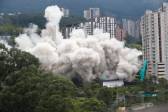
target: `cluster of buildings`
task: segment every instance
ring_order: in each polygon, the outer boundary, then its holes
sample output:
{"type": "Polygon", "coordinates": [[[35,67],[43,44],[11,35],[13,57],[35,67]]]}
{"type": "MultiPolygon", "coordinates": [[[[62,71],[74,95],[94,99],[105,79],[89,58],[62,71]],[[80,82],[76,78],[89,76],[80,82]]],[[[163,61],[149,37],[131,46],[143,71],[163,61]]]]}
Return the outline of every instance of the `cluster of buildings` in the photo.
{"type": "MultiPolygon", "coordinates": [[[[64,28],[62,31],[64,38],[70,38],[70,33],[71,33],[73,29],[83,29],[85,33],[85,35],[93,35],[95,29],[101,29],[104,33],[108,33],[110,34],[110,38],[115,38],[120,41],[124,41],[125,39],[128,35],[134,38],[139,38],[140,36],[140,21],[135,21],[127,19],[122,19],[122,20],[120,23],[115,17],[109,16],[101,16],[101,13],[99,8],[89,8],[88,10],[84,10],[83,14],[84,18],[88,21],[79,24],[79,25],[72,26],[64,28]]],[[[103,86],[107,87],[111,87],[111,88],[115,87],[119,87],[124,85],[124,82],[125,81],[116,79],[117,80],[103,80],[103,86]]]]}
{"type": "MultiPolygon", "coordinates": [[[[63,33],[65,38],[69,38],[71,33],[73,29],[84,29],[86,35],[93,35],[95,29],[101,29],[104,31],[102,32],[107,32],[109,33],[111,38],[116,38],[121,41],[125,40],[125,39],[128,35],[135,38],[139,38],[141,34],[142,39],[143,57],[143,59],[148,61],[148,69],[147,74],[151,76],[153,76],[157,78],[167,78],[168,80],[168,3],[163,3],[161,7],[157,10],[154,11],[150,10],[146,10],[145,14],[142,16],[140,20],[136,21],[128,19],[122,19],[119,23],[115,17],[103,16],[101,16],[101,12],[99,8],[89,8],[88,10],[84,10],[84,17],[87,21],[76,26],[69,27],[65,28],[64,32],[63,33]]],[[[69,11],[65,11],[67,9],[64,9],[64,16],[66,15],[68,17],[67,15],[69,15],[69,11]]]]}
{"type": "Polygon", "coordinates": [[[101,12],[99,8],[89,8],[88,10],[84,10],[83,15],[84,17],[87,21],[78,25],[73,26],[64,28],[63,33],[64,38],[69,38],[71,33],[73,29],[84,29],[85,34],[88,35],[93,35],[95,29],[102,29],[104,33],[109,33],[111,38],[115,38],[121,41],[125,40],[125,38],[129,35],[133,37],[134,38],[139,38],[140,30],[138,22],[131,20],[127,19],[123,19],[122,22],[118,22],[116,18],[111,16],[101,16],[101,12]]]}
{"type": "Polygon", "coordinates": [[[154,76],[157,78],[168,78],[167,75],[168,77],[168,3],[163,3],[161,7],[159,9],[155,11],[147,10],[143,16],[141,18],[140,26],[142,38],[143,54],[144,60],[147,60],[148,62],[148,75],[154,76]]]}
{"type": "Polygon", "coordinates": [[[116,38],[121,41],[125,40],[125,39],[128,35],[135,38],[139,39],[141,35],[142,39],[143,57],[143,59],[148,61],[148,69],[147,74],[156,78],[167,78],[168,80],[168,3],[163,3],[161,7],[157,10],[154,11],[150,10],[146,10],[145,14],[142,16],[140,20],[136,21],[128,19],[123,19],[119,22],[117,21],[115,17],[103,16],[101,16],[101,12],[99,8],[89,8],[88,10],[84,10],[84,17],[87,21],[78,25],[79,26],[74,26],[65,28],[64,33],[63,32],[65,38],[69,38],[72,31],[74,29],[83,28],[87,36],[88,35],[93,35],[94,31],[94,30],[98,28],[103,30],[103,32],[107,32],[109,33],[111,38],[116,38]]]}
{"type": "Polygon", "coordinates": [[[111,38],[114,38],[115,36],[115,29],[116,27],[115,18],[111,17],[95,17],[97,18],[93,18],[88,21],[89,22],[82,23],[80,24],[80,28],[84,29],[84,31],[85,31],[87,35],[93,35],[94,30],[97,29],[102,29],[104,33],[105,32],[109,33],[111,38]]]}

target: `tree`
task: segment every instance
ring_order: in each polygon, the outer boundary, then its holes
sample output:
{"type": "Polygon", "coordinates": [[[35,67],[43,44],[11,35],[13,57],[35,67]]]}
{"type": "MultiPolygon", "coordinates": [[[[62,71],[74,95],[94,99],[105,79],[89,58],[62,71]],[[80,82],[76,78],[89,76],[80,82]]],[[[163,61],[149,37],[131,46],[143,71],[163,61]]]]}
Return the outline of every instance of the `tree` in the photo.
{"type": "Polygon", "coordinates": [[[107,112],[107,108],[104,102],[100,101],[95,98],[88,98],[90,99],[86,99],[81,103],[80,107],[82,110],[82,112],[107,112]]]}
{"type": "Polygon", "coordinates": [[[92,81],[94,82],[85,83],[83,88],[81,89],[84,91],[85,95],[85,97],[92,98],[92,97],[96,97],[96,96],[102,87],[99,83],[92,81]]]}
{"type": "Polygon", "coordinates": [[[116,98],[117,92],[115,89],[111,88],[104,87],[100,89],[98,94],[97,97],[98,99],[103,101],[103,102],[109,106],[114,102],[116,98]]]}
{"type": "Polygon", "coordinates": [[[71,102],[71,98],[66,98],[62,97],[59,95],[52,95],[41,99],[38,105],[35,110],[35,112],[74,112],[75,110],[73,103],[71,102]]]}
{"type": "Polygon", "coordinates": [[[8,24],[4,24],[0,26],[0,35],[13,35],[15,36],[20,35],[18,34],[24,32],[21,30],[24,30],[20,27],[15,26],[17,25],[6,23],[8,24]]]}
{"type": "Polygon", "coordinates": [[[126,44],[132,44],[136,43],[137,44],[141,44],[141,39],[139,38],[133,37],[130,35],[128,35],[126,39],[126,44]]]}
{"type": "Polygon", "coordinates": [[[22,69],[23,68],[29,67],[29,66],[33,65],[39,67],[39,63],[38,59],[34,56],[26,52],[19,50],[15,48],[11,48],[11,49],[6,48],[3,44],[0,44],[0,81],[4,80],[7,75],[9,75],[9,74],[22,69]]]}
{"type": "Polygon", "coordinates": [[[25,68],[23,68],[19,71],[14,71],[16,72],[12,73],[6,77],[5,78],[3,82],[1,91],[0,92],[0,111],[3,112],[34,112],[38,111],[45,112],[53,112],[52,110],[59,112],[71,112],[66,110],[70,110],[71,106],[70,102],[72,98],[75,98],[76,94],[76,88],[74,84],[69,80],[65,78],[56,76],[50,73],[46,73],[37,67],[33,65],[25,68]]]}
{"type": "MultiPolygon", "coordinates": [[[[15,48],[8,49],[4,45],[0,44],[0,77],[1,81],[0,92],[0,111],[3,112],[95,112],[99,111],[100,112],[105,112],[106,106],[104,102],[99,100],[94,97],[97,95],[93,95],[98,93],[101,86],[95,83],[93,84],[89,84],[89,89],[91,89],[93,94],[89,97],[86,92],[85,95],[80,97],[85,100],[80,100],[78,92],[83,89],[78,89],[70,79],[65,78],[60,75],[51,73],[47,73],[47,72],[40,69],[38,59],[32,55],[26,52],[21,51],[15,48]]],[[[83,91],[84,93],[87,89],[83,91]]]]}
{"type": "Polygon", "coordinates": [[[39,74],[39,72],[35,66],[33,66],[31,67],[25,68],[20,71],[14,72],[7,76],[3,82],[2,86],[2,90],[0,92],[0,111],[3,112],[33,112],[34,109],[38,103],[38,102],[40,98],[40,93],[43,91],[39,89],[39,84],[40,86],[41,80],[39,74]]]}
{"type": "Polygon", "coordinates": [[[142,45],[138,44],[137,44],[133,43],[135,44],[128,44],[127,47],[131,48],[135,48],[139,50],[142,50],[142,45]]]}

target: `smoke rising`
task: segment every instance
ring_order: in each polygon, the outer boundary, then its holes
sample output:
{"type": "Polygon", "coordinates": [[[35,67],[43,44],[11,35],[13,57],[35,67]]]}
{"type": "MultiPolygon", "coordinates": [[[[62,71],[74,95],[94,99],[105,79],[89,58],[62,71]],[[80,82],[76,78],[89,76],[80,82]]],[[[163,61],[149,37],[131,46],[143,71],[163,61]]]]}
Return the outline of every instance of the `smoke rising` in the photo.
{"type": "Polygon", "coordinates": [[[8,42],[4,40],[0,40],[0,44],[3,44],[6,48],[10,49],[11,47],[12,46],[8,45],[8,42]]]}
{"type": "Polygon", "coordinates": [[[31,24],[29,28],[25,29],[25,33],[20,35],[16,39],[17,47],[22,50],[30,53],[34,55],[40,59],[41,65],[43,69],[51,71],[57,74],[62,74],[68,77],[72,77],[77,74],[86,81],[89,81],[97,77],[104,79],[117,79],[115,78],[131,80],[135,77],[134,76],[138,71],[141,65],[138,58],[141,54],[141,52],[135,49],[130,49],[125,47],[123,42],[118,41],[114,38],[110,39],[110,35],[107,33],[102,33],[102,30],[97,29],[94,31],[94,35],[90,36],[86,36],[83,30],[79,29],[73,30],[71,34],[71,38],[67,39],[63,39],[63,38],[59,30],[59,22],[63,15],[58,6],[51,6],[46,8],[45,13],[45,17],[47,20],[46,29],[42,30],[41,36],[36,33],[38,26],[31,24]]]}

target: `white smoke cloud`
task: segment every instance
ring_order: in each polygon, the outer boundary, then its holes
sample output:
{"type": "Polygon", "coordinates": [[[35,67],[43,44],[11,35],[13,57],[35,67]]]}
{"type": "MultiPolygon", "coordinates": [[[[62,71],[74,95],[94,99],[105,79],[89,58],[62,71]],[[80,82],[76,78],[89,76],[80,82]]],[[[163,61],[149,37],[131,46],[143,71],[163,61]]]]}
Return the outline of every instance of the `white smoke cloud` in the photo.
{"type": "Polygon", "coordinates": [[[0,44],[6,45],[4,46],[9,49],[12,47],[9,45],[8,44],[5,40],[0,40],[0,44]]]}
{"type": "Polygon", "coordinates": [[[29,29],[26,29],[26,32],[16,38],[17,47],[22,50],[29,52],[39,58],[43,68],[46,70],[50,70],[58,74],[62,74],[71,77],[75,74],[80,75],[85,81],[89,81],[97,77],[104,79],[114,79],[118,78],[123,79],[132,80],[139,69],[141,64],[139,62],[138,58],[141,54],[141,52],[137,50],[124,47],[124,42],[119,42],[114,38],[110,39],[110,35],[107,33],[102,33],[102,30],[95,30],[94,35],[86,37],[85,33],[82,29],[74,30],[72,31],[70,39],[63,39],[61,34],[59,31],[59,24],[60,20],[63,15],[58,6],[51,6],[46,8],[45,12],[45,16],[47,20],[46,29],[42,30],[41,36],[36,33],[37,26],[32,25],[29,29]]]}

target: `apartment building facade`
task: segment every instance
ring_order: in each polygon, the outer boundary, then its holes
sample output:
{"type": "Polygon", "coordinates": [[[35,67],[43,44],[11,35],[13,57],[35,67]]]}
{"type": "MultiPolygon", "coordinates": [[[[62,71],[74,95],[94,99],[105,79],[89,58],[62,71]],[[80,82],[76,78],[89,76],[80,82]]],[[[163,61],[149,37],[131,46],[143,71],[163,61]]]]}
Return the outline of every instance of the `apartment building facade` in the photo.
{"type": "Polygon", "coordinates": [[[115,37],[115,33],[116,25],[115,18],[113,17],[97,17],[93,19],[92,19],[89,21],[81,24],[80,27],[84,29],[87,35],[93,35],[94,30],[97,29],[102,29],[104,33],[109,33],[111,38],[114,38],[115,37]]]}
{"type": "Polygon", "coordinates": [[[87,19],[93,19],[97,17],[100,17],[100,8],[89,8],[88,10],[84,10],[84,18],[87,19]]]}
{"type": "Polygon", "coordinates": [[[141,17],[140,27],[141,31],[143,51],[143,58],[147,60],[148,60],[148,74],[154,76],[155,76],[158,78],[167,78],[168,74],[168,3],[163,3],[162,7],[156,11],[147,10],[144,15],[144,16],[141,17]]]}

